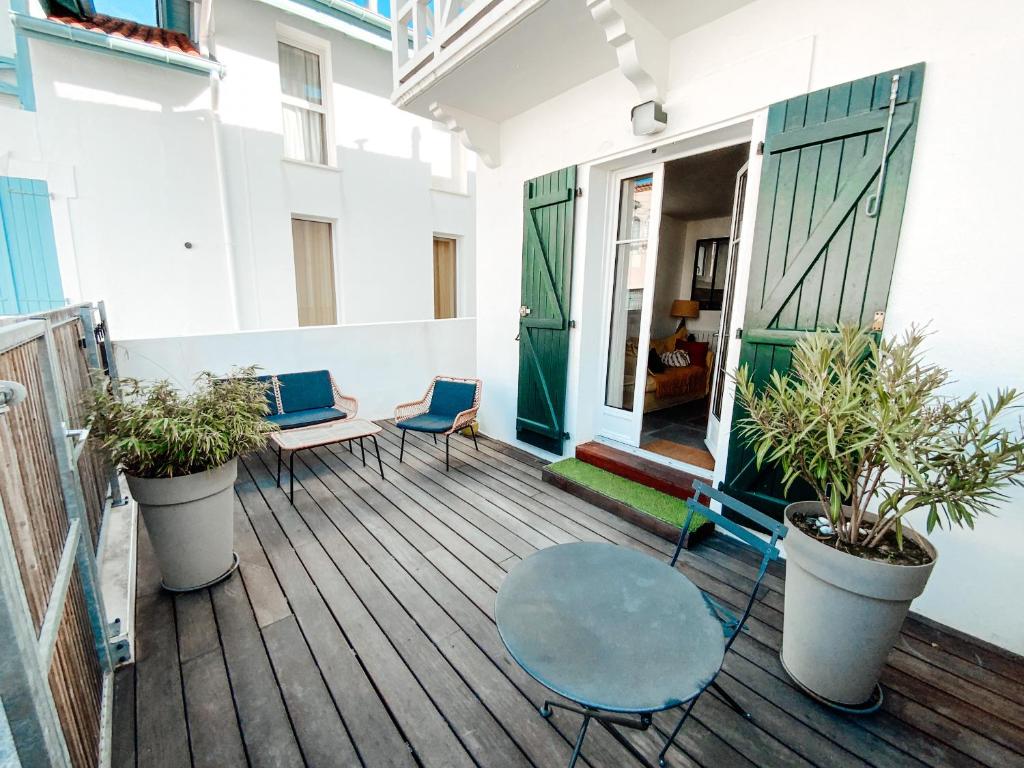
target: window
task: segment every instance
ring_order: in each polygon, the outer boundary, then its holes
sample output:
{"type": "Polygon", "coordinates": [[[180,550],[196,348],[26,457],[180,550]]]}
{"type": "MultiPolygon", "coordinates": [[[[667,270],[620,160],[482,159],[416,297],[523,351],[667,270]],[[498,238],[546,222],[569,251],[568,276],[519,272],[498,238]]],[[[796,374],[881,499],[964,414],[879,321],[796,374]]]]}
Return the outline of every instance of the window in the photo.
{"type": "Polygon", "coordinates": [[[337,317],[331,224],[324,222],[293,218],[292,225],[295,277],[298,312],[299,326],[332,325],[337,323],[337,317]]]}
{"type": "Polygon", "coordinates": [[[279,63],[282,98],[285,156],[296,160],[325,165],[329,163],[327,133],[327,109],[324,96],[322,55],[279,40],[279,63]]]}
{"type": "Polygon", "coordinates": [[[448,319],[457,317],[457,307],[456,296],[457,286],[456,241],[453,239],[435,236],[433,242],[434,311],[434,319],[448,319]]]}

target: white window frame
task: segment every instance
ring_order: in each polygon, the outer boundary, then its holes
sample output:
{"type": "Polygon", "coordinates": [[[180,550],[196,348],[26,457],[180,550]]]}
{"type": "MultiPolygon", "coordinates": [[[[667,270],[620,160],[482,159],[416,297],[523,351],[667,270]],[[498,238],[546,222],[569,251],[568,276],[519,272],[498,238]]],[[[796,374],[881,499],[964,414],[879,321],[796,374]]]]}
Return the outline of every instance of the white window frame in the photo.
{"type": "MultiPolygon", "coordinates": [[[[331,58],[330,41],[278,23],[277,28],[277,41],[319,56],[322,97],[322,104],[317,104],[295,97],[284,94],[278,85],[278,93],[282,106],[287,105],[323,114],[324,130],[324,142],[326,146],[326,162],[322,164],[310,162],[301,158],[283,157],[284,161],[320,168],[337,168],[337,152],[333,116],[333,68],[331,58]]],[[[278,79],[280,82],[280,60],[278,60],[278,79]]]]}

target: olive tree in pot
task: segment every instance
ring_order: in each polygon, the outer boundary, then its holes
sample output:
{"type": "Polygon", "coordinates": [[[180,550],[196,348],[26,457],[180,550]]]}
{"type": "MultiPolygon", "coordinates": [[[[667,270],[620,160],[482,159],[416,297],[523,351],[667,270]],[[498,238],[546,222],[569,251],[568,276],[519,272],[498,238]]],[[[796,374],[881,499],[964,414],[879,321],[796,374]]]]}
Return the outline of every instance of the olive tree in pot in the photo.
{"type": "Polygon", "coordinates": [[[122,380],[120,397],[105,385],[88,393],[85,403],[92,419],[90,435],[104,446],[124,471],[133,497],[138,503],[157,558],[165,588],[177,592],[209,586],[232,573],[238,561],[233,551],[233,492],[237,456],[263,446],[271,426],[263,419],[267,411],[265,385],[254,378],[254,368],[235,370],[229,378],[218,379],[208,372],[199,375],[191,392],[181,392],[166,380],[146,385],[131,379],[122,380]]]}
{"type": "Polygon", "coordinates": [[[792,503],[784,511],[791,531],[786,541],[787,564],[782,659],[785,669],[802,687],[825,702],[855,711],[871,711],[881,701],[877,680],[913,600],[922,593],[937,559],[936,548],[921,534],[911,529],[907,515],[921,509],[929,533],[937,526],[973,527],[977,517],[1002,500],[1009,485],[1024,485],[1024,445],[1019,429],[1009,427],[1010,411],[1019,405],[1020,397],[1014,390],[1002,390],[989,399],[943,395],[950,372],[925,362],[921,349],[926,334],[914,327],[899,338],[879,341],[857,326],[840,326],[837,332],[818,331],[807,335],[794,347],[790,374],[776,373],[759,389],[746,368],[737,371],[737,398],[744,412],[738,422],[740,437],[754,449],[758,466],[767,462],[780,468],[786,494],[797,480],[814,491],[815,500],[792,503]]]}

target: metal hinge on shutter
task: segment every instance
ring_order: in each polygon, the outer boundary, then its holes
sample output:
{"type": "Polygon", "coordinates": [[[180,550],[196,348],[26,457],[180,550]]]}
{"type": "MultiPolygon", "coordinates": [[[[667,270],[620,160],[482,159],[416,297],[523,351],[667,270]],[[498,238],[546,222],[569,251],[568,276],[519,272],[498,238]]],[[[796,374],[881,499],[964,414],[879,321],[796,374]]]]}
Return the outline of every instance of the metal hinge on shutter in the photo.
{"type": "Polygon", "coordinates": [[[763,156],[765,148],[765,141],[759,141],[756,150],[756,154],[759,156],[763,156]]]}
{"type": "Polygon", "coordinates": [[[582,187],[576,187],[575,190],[575,197],[579,198],[583,197],[583,191],[582,187]]]}

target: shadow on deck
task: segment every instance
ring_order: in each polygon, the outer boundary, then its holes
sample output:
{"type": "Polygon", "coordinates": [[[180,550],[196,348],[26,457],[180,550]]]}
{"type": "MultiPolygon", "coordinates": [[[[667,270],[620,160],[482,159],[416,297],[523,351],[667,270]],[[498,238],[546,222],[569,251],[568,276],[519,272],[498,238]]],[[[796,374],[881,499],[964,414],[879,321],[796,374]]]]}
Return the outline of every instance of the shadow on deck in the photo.
{"type": "MultiPolygon", "coordinates": [[[[507,570],[538,548],[579,540],[611,541],[667,560],[672,544],[541,482],[539,461],[493,440],[482,439],[479,454],[464,440],[452,439],[452,473],[443,472],[444,453],[425,436],[409,434],[404,464],[398,465],[398,434],[388,423],[379,440],[387,480],[340,445],[297,455],[295,505],[274,485],[274,455],[248,456],[238,466],[235,529],[241,571],[214,588],[175,596],[161,592],[148,539],[140,532],[137,610],[137,663],[116,673],[113,766],[431,766],[565,766],[579,718],[559,710],[548,722],[536,713],[546,692],[507,657],[493,624],[494,595],[507,570]]],[[[753,724],[743,720],[713,695],[702,696],[670,757],[672,766],[1007,766],[1024,764],[1024,665],[1018,657],[911,617],[885,671],[886,707],[875,716],[853,720],[825,710],[795,690],[779,664],[785,570],[775,567],[766,579],[763,598],[726,661],[720,684],[754,714],[753,724]]],[[[722,602],[736,606],[756,569],[743,549],[717,534],[681,559],[681,568],[696,584],[722,602]]],[[[615,768],[635,763],[603,729],[592,729],[583,751],[587,766],[615,768]]],[[[676,714],[655,716],[655,730],[627,735],[653,759],[676,714]]]]}

